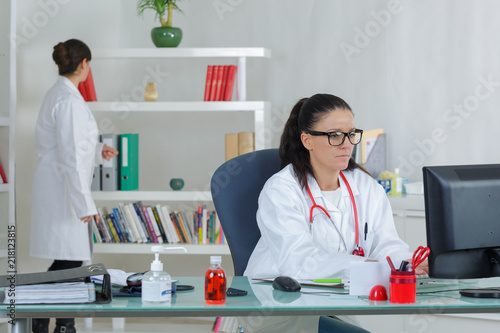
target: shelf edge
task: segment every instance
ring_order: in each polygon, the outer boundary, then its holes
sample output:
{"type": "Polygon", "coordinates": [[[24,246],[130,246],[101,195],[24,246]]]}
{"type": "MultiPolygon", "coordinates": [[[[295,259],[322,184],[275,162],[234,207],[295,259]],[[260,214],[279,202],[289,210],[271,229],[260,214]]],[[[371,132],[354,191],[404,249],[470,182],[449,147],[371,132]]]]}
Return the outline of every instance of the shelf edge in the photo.
{"type": "Polygon", "coordinates": [[[190,201],[199,202],[212,201],[211,192],[207,191],[95,191],[91,193],[94,200],[103,201],[142,201],[140,200],[149,201],[190,201]]]}
{"type": "Polygon", "coordinates": [[[107,101],[103,102],[87,102],[87,105],[91,111],[98,112],[223,112],[254,111],[269,108],[270,102],[264,101],[239,101],[209,102],[200,101],[192,102],[143,102],[121,101],[114,101],[112,102],[107,101]]]}
{"type": "MultiPolygon", "coordinates": [[[[95,254],[151,254],[151,246],[159,244],[148,243],[144,244],[130,243],[94,243],[93,246],[94,247],[93,252],[95,254]]],[[[217,254],[226,255],[230,254],[229,248],[227,244],[164,244],[165,247],[176,247],[181,246],[187,249],[187,253],[172,251],[165,252],[162,254],[175,255],[206,255],[210,254],[217,255],[217,254]]]]}
{"type": "Polygon", "coordinates": [[[212,48],[128,48],[109,48],[95,49],[91,52],[94,59],[116,59],[139,58],[177,58],[181,57],[188,58],[222,58],[229,57],[233,58],[244,57],[252,57],[271,58],[271,52],[269,49],[261,47],[245,47],[219,48],[216,47],[212,48]]]}

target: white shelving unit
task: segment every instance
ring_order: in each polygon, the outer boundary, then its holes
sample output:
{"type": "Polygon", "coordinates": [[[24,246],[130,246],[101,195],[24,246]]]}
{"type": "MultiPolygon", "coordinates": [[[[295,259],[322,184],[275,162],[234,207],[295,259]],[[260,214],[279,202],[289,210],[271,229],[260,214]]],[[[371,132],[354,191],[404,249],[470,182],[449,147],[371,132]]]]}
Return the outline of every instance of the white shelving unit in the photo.
{"type": "Polygon", "coordinates": [[[15,135],[16,86],[16,1],[12,0],[7,2],[5,10],[2,9],[0,29],[0,33],[6,37],[1,39],[0,44],[0,140],[0,160],[7,177],[8,183],[0,184],[0,254],[1,270],[2,274],[7,274],[7,263],[12,264],[12,257],[7,255],[8,243],[8,226],[15,226],[15,147],[14,143],[15,135]]]}
{"type": "MultiPolygon", "coordinates": [[[[269,102],[263,101],[246,101],[246,61],[248,57],[271,58],[270,50],[263,48],[125,48],[123,49],[97,49],[92,51],[93,59],[133,59],[176,58],[236,58],[238,67],[236,77],[237,101],[213,102],[196,101],[176,102],[96,102],[87,103],[92,112],[95,112],[152,112],[253,112],[256,150],[265,149],[268,144],[265,140],[265,125],[268,119],[271,106],[269,102]]],[[[92,192],[95,201],[123,201],[127,202],[139,201],[192,202],[212,202],[211,193],[206,191],[126,191],[104,192],[92,192]]],[[[139,253],[150,254],[150,244],[131,244],[109,243],[107,244],[94,244],[94,253],[118,254],[129,253],[139,253]]],[[[208,244],[200,245],[182,244],[187,250],[187,254],[204,254],[225,255],[230,254],[228,246],[208,244]]]]}

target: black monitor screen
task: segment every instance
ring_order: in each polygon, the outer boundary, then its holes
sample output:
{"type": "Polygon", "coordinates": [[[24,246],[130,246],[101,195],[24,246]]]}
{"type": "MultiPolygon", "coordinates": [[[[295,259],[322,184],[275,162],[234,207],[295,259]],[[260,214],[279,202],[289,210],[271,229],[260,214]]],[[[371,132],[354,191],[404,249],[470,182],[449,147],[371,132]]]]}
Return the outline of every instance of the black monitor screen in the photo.
{"type": "Polygon", "coordinates": [[[423,168],[423,174],[425,201],[427,244],[431,251],[429,258],[429,276],[439,278],[479,278],[500,276],[500,165],[463,165],[461,166],[435,166],[423,168]]]}

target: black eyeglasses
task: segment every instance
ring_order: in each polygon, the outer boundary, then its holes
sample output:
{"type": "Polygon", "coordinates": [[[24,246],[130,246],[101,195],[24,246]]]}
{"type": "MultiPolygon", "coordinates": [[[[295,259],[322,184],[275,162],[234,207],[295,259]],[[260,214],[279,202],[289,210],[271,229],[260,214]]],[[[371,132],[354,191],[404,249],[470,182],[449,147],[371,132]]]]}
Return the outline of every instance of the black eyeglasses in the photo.
{"type": "Polygon", "coordinates": [[[338,131],[330,132],[308,131],[305,132],[314,136],[328,136],[328,141],[331,146],[338,146],[342,145],[347,137],[349,141],[352,145],[357,145],[361,141],[363,130],[359,129],[355,129],[349,132],[342,132],[338,131]]]}

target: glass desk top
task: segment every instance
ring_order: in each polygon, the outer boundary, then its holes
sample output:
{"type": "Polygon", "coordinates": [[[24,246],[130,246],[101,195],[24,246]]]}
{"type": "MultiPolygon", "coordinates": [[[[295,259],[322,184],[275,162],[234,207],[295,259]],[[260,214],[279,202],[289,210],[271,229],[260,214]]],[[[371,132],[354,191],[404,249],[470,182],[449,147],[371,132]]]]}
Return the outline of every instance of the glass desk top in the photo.
{"type": "MultiPolygon", "coordinates": [[[[479,299],[460,296],[459,291],[452,291],[417,295],[417,303],[409,304],[393,304],[388,301],[378,302],[369,301],[367,297],[354,297],[345,295],[291,293],[273,290],[271,283],[253,280],[247,277],[228,277],[228,286],[248,291],[248,295],[242,296],[228,297],[226,303],[222,305],[207,305],[204,300],[204,277],[180,277],[178,284],[195,286],[194,290],[181,291],[172,296],[172,303],[152,304],[142,304],[140,297],[114,297],[110,304],[24,305],[15,305],[15,318],[46,317],[141,317],[238,316],[309,315],[348,315],[381,314],[478,313],[500,312],[500,299],[479,299]]],[[[480,287],[495,286],[500,286],[500,278],[481,280],[480,287]]],[[[303,290],[308,291],[314,290],[322,292],[346,292],[342,289],[332,288],[316,288],[304,287],[303,290]]],[[[5,303],[2,307],[2,316],[7,317],[9,310],[5,303]]]]}

